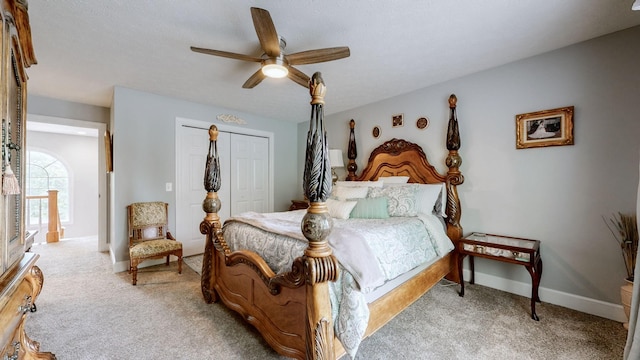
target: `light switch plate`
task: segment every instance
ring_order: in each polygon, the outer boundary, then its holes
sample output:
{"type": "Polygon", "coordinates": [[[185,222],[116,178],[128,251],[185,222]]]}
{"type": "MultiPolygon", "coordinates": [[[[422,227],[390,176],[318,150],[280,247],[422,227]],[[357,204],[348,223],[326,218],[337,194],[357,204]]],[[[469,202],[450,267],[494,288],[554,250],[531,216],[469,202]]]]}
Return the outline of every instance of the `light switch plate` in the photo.
{"type": "Polygon", "coordinates": [[[168,192],[172,191],[172,183],[168,182],[167,184],[166,182],[165,188],[166,186],[166,191],[168,192]]]}

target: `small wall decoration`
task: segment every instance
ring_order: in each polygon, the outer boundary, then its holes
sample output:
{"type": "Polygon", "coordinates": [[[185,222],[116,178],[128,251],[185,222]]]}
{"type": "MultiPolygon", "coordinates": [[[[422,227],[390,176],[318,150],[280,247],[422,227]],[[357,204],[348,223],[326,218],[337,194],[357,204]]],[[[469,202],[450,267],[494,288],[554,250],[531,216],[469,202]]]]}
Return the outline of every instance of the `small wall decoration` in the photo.
{"type": "Polygon", "coordinates": [[[421,117],[417,119],[416,124],[417,128],[421,130],[426,129],[429,125],[429,119],[426,117],[421,117]]]}
{"type": "Polygon", "coordinates": [[[516,149],[551,146],[570,145],[574,145],[573,132],[573,118],[574,106],[560,108],[516,115],[516,149]]]}
{"type": "Polygon", "coordinates": [[[216,116],[218,120],[228,123],[235,123],[241,125],[247,124],[246,123],[246,121],[234,115],[228,114],[220,114],[216,116]]]}
{"type": "Polygon", "coordinates": [[[374,126],[372,132],[372,136],[377,139],[378,138],[380,137],[381,131],[379,126],[374,126]]]}
{"type": "Polygon", "coordinates": [[[112,135],[111,135],[109,130],[106,130],[104,136],[105,154],[105,158],[106,172],[108,173],[113,171],[113,158],[112,149],[113,151],[112,142],[112,135]]]}
{"type": "Polygon", "coordinates": [[[397,114],[392,116],[392,127],[401,127],[404,125],[403,118],[403,114],[397,114]]]}

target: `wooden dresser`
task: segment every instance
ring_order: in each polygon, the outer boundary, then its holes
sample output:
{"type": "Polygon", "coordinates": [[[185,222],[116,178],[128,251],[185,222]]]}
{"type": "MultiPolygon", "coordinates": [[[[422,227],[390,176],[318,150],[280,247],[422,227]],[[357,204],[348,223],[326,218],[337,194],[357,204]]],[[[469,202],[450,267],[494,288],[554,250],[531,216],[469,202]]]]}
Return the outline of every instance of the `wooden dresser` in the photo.
{"type": "Polygon", "coordinates": [[[2,116],[2,193],[0,197],[0,216],[4,219],[0,223],[0,359],[56,359],[52,353],[39,353],[39,344],[26,335],[24,327],[28,314],[37,310],[35,302],[42,288],[43,276],[39,268],[35,264],[39,255],[25,252],[26,234],[24,223],[25,207],[25,168],[27,76],[24,70],[36,62],[32,45],[26,0],[3,0],[0,4],[0,15],[2,24],[0,48],[0,93],[2,97],[0,103],[0,112],[2,116]]]}

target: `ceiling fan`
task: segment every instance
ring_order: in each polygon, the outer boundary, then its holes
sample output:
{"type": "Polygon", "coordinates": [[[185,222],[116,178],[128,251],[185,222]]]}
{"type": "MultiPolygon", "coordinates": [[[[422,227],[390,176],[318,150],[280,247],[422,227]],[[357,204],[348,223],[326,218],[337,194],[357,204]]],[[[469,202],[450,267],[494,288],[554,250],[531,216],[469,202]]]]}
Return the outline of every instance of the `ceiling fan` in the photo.
{"type": "Polygon", "coordinates": [[[308,89],[309,77],[292,65],[312,64],[345,58],[350,56],[350,51],[348,47],[338,47],[310,50],[289,54],[285,53],[286,42],[284,38],[278,35],[269,12],[260,8],[252,7],[251,12],[256,33],[264,53],[259,57],[191,46],[191,51],[212,55],[246,61],[261,63],[261,68],[257,71],[243,84],[242,88],[253,88],[267,77],[280,78],[287,77],[308,89]]]}

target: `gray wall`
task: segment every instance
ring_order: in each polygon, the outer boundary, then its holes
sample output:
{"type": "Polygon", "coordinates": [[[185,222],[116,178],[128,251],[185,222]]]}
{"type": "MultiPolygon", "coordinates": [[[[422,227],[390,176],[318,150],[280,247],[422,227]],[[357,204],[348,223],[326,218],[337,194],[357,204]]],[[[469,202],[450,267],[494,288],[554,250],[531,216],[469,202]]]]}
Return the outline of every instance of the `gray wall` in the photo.
{"type": "Polygon", "coordinates": [[[27,109],[29,114],[43,115],[51,117],[56,117],[66,119],[71,119],[94,122],[107,124],[109,122],[110,108],[59,100],[35,95],[28,95],[28,105],[27,109]]]}
{"type": "MultiPolygon", "coordinates": [[[[120,87],[114,89],[111,130],[113,137],[113,148],[114,170],[112,177],[113,231],[114,237],[110,245],[117,261],[128,261],[126,218],[126,206],[132,202],[143,201],[164,201],[170,204],[170,228],[175,226],[175,192],[165,192],[165,182],[176,183],[175,138],[175,123],[177,117],[221,124],[215,117],[219,114],[233,114],[246,121],[245,127],[274,133],[275,150],[274,203],[274,211],[286,210],[298,192],[297,151],[297,125],[289,122],[271,119],[221,108],[174,99],[120,87]]],[[[203,199],[206,194],[203,188],[203,199]]]]}
{"type": "MultiPolygon", "coordinates": [[[[363,168],[369,153],[375,146],[394,137],[406,139],[421,144],[438,170],[444,172],[446,126],[448,118],[448,97],[452,92],[458,96],[458,113],[462,146],[460,151],[463,161],[461,169],[466,181],[459,189],[462,206],[462,224],[466,233],[473,231],[510,235],[541,240],[544,265],[541,286],[547,289],[545,302],[557,292],[593,299],[619,304],[619,288],[626,276],[619,248],[602,219],[617,211],[632,212],[636,206],[640,133],[640,72],[637,67],[640,56],[640,26],[628,30],[433,86],[391,99],[326,117],[330,147],[341,148],[346,155],[350,119],[355,119],[359,171],[363,168]],[[575,105],[575,146],[515,150],[515,114],[575,105]],[[404,112],[405,124],[399,128],[391,128],[391,115],[404,112]],[[426,115],[432,123],[426,130],[417,130],[414,120],[426,115]],[[372,139],[371,130],[377,124],[383,129],[380,139],[372,139]]],[[[531,284],[525,268],[478,259],[475,271],[485,274],[485,279],[507,279],[514,283],[531,284]]],[[[299,124],[299,135],[306,134],[307,124],[299,124]]],[[[299,139],[298,146],[303,149],[304,139],[299,139]]]]}

